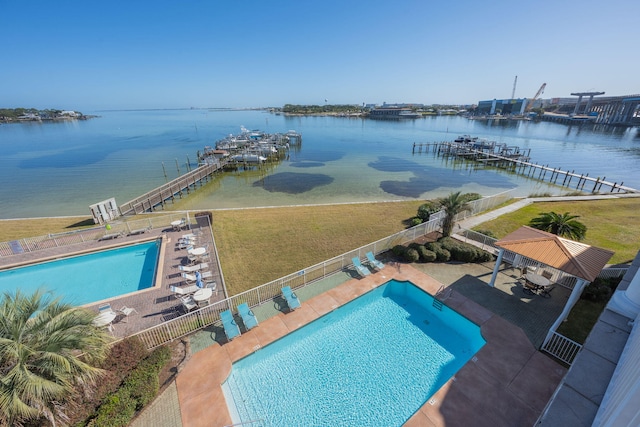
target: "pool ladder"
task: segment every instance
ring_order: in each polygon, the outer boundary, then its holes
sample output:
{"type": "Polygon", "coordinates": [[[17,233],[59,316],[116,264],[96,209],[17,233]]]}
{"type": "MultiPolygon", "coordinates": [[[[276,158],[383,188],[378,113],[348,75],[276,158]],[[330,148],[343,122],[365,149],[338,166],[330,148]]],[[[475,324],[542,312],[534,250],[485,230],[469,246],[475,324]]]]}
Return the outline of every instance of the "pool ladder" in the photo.
{"type": "Polygon", "coordinates": [[[443,303],[443,301],[450,297],[452,290],[451,288],[445,289],[444,285],[441,285],[441,286],[436,293],[433,300],[432,306],[437,309],[437,310],[442,311],[443,303]]]}

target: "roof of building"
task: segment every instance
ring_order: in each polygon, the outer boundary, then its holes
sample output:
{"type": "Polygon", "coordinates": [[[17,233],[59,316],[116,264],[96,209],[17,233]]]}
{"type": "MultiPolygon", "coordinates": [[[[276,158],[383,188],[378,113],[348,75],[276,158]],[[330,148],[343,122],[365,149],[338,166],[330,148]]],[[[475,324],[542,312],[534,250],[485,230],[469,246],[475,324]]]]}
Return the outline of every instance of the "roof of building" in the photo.
{"type": "Polygon", "coordinates": [[[594,280],[613,255],[614,252],[560,237],[554,234],[526,226],[523,226],[494,243],[499,247],[538,261],[556,269],[560,270],[577,277],[582,278],[590,282],[594,280]]]}

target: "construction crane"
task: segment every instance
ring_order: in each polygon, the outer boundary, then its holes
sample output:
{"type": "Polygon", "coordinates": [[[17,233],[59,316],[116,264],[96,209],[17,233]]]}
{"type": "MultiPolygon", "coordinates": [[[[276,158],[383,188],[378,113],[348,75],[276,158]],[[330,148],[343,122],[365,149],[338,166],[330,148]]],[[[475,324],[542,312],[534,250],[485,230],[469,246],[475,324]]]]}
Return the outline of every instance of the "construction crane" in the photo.
{"type": "Polygon", "coordinates": [[[517,75],[516,75],[514,80],[512,92],[511,96],[511,100],[513,101],[515,96],[516,87],[517,83],[517,75]]]}
{"type": "Polygon", "coordinates": [[[533,98],[530,99],[524,111],[526,113],[530,111],[531,110],[536,99],[538,99],[540,95],[544,93],[544,90],[546,86],[546,83],[543,83],[533,98]]]}

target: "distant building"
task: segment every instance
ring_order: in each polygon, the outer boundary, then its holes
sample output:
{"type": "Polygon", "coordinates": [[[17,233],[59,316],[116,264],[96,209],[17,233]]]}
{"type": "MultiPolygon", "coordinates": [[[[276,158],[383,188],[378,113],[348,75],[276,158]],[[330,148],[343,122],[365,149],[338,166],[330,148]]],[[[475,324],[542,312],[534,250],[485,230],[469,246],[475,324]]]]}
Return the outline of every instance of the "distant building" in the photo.
{"type": "Polygon", "coordinates": [[[67,117],[72,117],[76,118],[80,116],[80,115],[81,114],[74,111],[68,110],[66,111],[62,111],[60,112],[60,116],[67,117]]]}
{"type": "Polygon", "coordinates": [[[529,101],[526,97],[521,99],[502,99],[500,100],[496,99],[483,101],[479,101],[476,111],[481,115],[523,115],[529,101]]]}

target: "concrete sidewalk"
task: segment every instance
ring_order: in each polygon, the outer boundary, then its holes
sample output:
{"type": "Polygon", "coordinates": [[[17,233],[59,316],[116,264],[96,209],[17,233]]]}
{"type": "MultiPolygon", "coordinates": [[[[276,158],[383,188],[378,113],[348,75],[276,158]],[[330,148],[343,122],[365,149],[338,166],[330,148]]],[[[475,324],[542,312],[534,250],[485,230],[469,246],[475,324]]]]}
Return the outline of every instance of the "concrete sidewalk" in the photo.
{"type": "Polygon", "coordinates": [[[457,222],[460,227],[466,229],[471,229],[485,222],[493,220],[505,214],[513,212],[533,203],[544,202],[556,202],[579,201],[602,200],[635,197],[640,197],[640,194],[619,194],[617,195],[598,195],[576,196],[554,196],[548,197],[526,198],[519,199],[515,202],[503,207],[482,214],[469,217],[457,222]]]}

